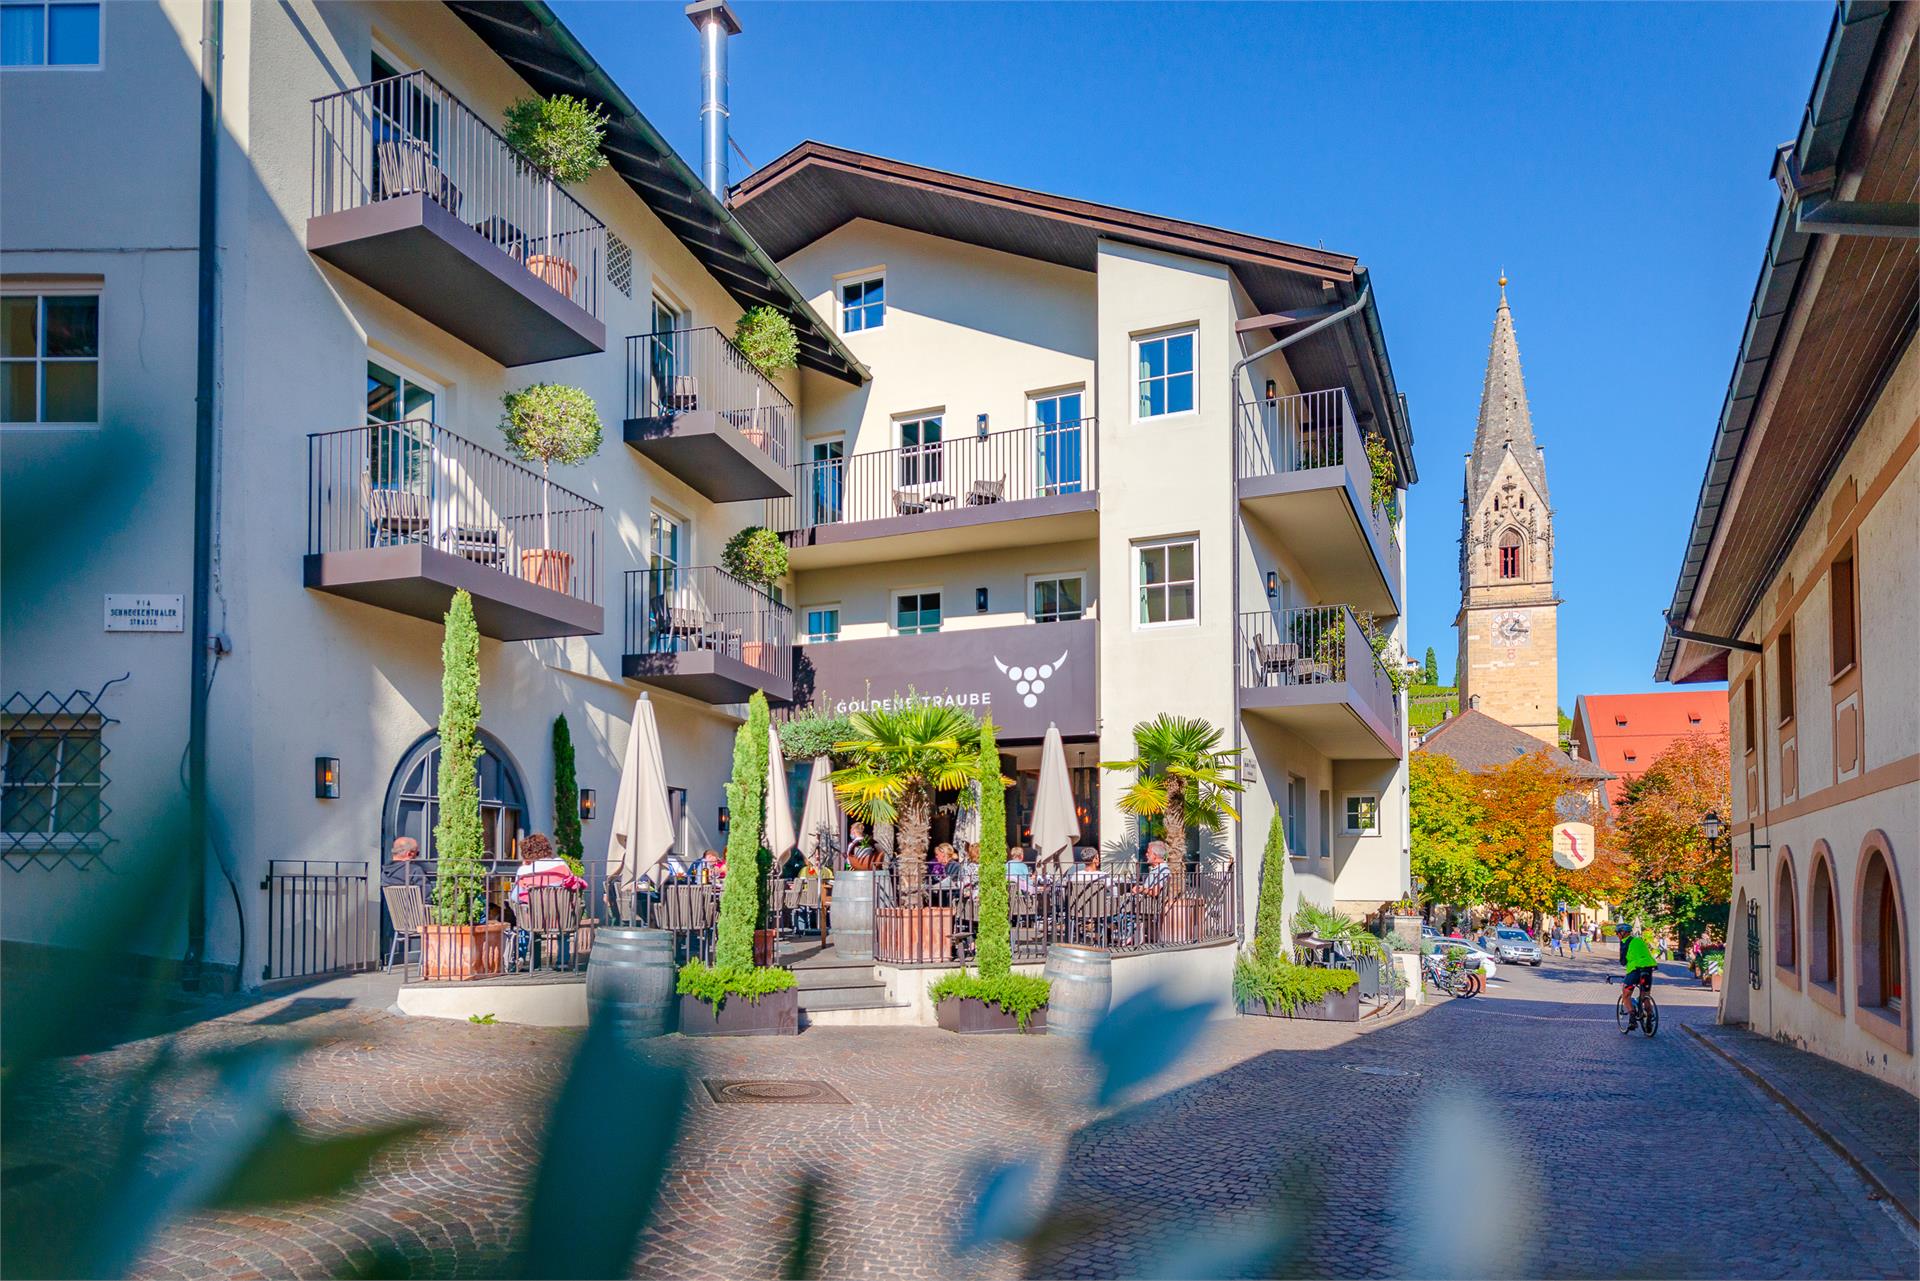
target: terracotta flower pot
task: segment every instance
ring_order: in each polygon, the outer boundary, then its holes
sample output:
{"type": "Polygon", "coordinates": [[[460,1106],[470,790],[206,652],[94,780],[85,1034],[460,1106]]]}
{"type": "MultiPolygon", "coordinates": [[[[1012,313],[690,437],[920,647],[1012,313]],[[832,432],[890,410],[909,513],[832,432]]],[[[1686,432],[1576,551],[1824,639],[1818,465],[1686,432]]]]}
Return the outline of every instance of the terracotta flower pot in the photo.
{"type": "Polygon", "coordinates": [[[421,951],[423,979],[462,980],[499,974],[503,970],[505,923],[491,922],[486,924],[445,926],[430,924],[424,925],[421,951]]]}
{"type": "Polygon", "coordinates": [[[546,254],[533,254],[526,259],[528,269],[545,283],[562,295],[571,298],[578,275],[578,268],[564,258],[546,254]]]}
{"type": "Polygon", "coordinates": [[[520,552],[522,577],[538,585],[563,594],[569,590],[572,557],[570,553],[551,549],[524,549],[520,552]]]}

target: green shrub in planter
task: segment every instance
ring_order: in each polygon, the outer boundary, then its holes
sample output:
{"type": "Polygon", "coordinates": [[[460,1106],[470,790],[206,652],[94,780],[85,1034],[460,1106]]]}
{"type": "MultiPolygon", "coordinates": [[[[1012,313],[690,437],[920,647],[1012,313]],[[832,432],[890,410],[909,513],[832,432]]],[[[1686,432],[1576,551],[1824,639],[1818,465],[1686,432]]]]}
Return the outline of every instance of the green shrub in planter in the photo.
{"type": "Polygon", "coordinates": [[[1025,1029],[1035,1011],[1047,1005],[1050,997],[1050,981],[1043,976],[1006,973],[991,977],[961,971],[945,974],[928,987],[929,996],[936,1005],[945,1000],[971,998],[996,1006],[1015,1018],[1020,1028],[1025,1029]]]}
{"type": "Polygon", "coordinates": [[[783,540],[772,530],[756,525],[741,530],[728,540],[722,552],[722,567],[734,577],[762,588],[769,588],[786,576],[789,566],[788,550],[783,540]]]}
{"type": "Polygon", "coordinates": [[[1243,1005],[1261,1002],[1291,1015],[1303,1006],[1310,1006],[1332,995],[1346,992],[1359,981],[1355,971],[1298,965],[1282,960],[1261,963],[1250,957],[1242,957],[1236,963],[1233,978],[1235,1000],[1243,1005]]]}
{"type": "Polygon", "coordinates": [[[485,923],[484,848],[476,767],[482,750],[476,734],[481,713],[478,658],[479,638],[469,593],[457,590],[444,620],[442,709],[439,724],[438,820],[433,835],[438,868],[432,906],[432,923],[443,926],[479,925],[485,923]]]}
{"type": "Polygon", "coordinates": [[[600,107],[565,94],[546,97],[532,96],[514,101],[505,111],[503,132],[507,143],[543,174],[562,184],[581,182],[609,163],[601,148],[608,119],[600,107]]]}
{"type": "Polygon", "coordinates": [[[732,966],[709,966],[697,957],[689,960],[679,971],[676,987],[678,995],[694,996],[718,1007],[731,995],[741,996],[755,1005],[764,996],[793,988],[797,980],[792,971],[780,967],[732,966]]]}
{"type": "Polygon", "coordinates": [[[768,376],[796,367],[799,354],[799,343],[791,322],[783,313],[768,305],[759,305],[748,310],[737,321],[734,343],[757,371],[768,376]]]}

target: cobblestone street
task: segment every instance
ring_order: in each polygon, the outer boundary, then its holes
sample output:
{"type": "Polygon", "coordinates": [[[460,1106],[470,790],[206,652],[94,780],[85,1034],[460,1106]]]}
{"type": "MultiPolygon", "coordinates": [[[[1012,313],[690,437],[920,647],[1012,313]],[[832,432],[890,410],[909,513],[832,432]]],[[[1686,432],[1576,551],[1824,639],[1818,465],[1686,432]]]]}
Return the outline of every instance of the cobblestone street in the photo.
{"type": "MultiPolygon", "coordinates": [[[[1540,972],[1507,970],[1485,998],[1441,1004],[1360,1033],[1336,1025],[1250,1018],[1215,1023],[1182,1066],[1129,1107],[1098,1117],[1084,1103],[1092,1079],[1076,1048],[1058,1038],[963,1038],[932,1031],[821,1029],[789,1039],[654,1042],[648,1055],[707,1079],[825,1080],[851,1104],[720,1104],[696,1087],[674,1167],[634,1275],[681,1279],[777,1276],[802,1170],[827,1178],[816,1256],[822,1276],[1126,1276],[1154,1270],[1190,1237],[1214,1241],[1278,1211],[1305,1210],[1313,1225],[1278,1262],[1303,1275],[1407,1275],[1437,1222],[1469,1217],[1497,1245],[1484,1270],[1517,1275],[1915,1276],[1920,1260],[1913,1236],[1832,1151],[1777,1104],[1682,1031],[1684,1021],[1711,1021],[1711,995],[1677,980],[1660,987],[1664,1024],[1655,1041],[1617,1033],[1603,962],[1550,960],[1540,972]],[[1005,1250],[953,1257],[949,1247],[985,1160],[1030,1155],[1060,1177],[1052,1218],[1081,1228],[1030,1259],[1005,1250]],[[1459,1097],[1482,1128],[1430,1144],[1435,1100],[1459,1097]],[[1499,1185],[1461,1187],[1460,1170],[1498,1168],[1499,1185]],[[1621,1232],[1625,1204],[1638,1226],[1621,1232]]],[[[375,1250],[420,1274],[492,1276],[506,1267],[548,1097],[577,1034],[399,1018],[294,998],[198,1024],[172,1038],[183,1051],[293,1035],[327,1038],[295,1067],[290,1103],[307,1127],[335,1133],[411,1117],[432,1117],[439,1129],[383,1157],[353,1196],[287,1209],[200,1215],[167,1231],[137,1268],[147,1277],[302,1277],[345,1273],[375,1250]]],[[[41,1123],[23,1140],[10,1124],[7,1168],[42,1170],[15,1192],[9,1219],[59,1231],[59,1208],[89,1195],[108,1147],[114,1084],[155,1053],[154,1041],[84,1058],[32,1104],[41,1123]]],[[[222,1124],[220,1105],[193,1091],[167,1101],[149,1127],[183,1135],[222,1124]]],[[[619,1194],[580,1171],[582,1199],[619,1194]]],[[[18,1236],[8,1242],[10,1275],[25,1257],[18,1236]]]]}

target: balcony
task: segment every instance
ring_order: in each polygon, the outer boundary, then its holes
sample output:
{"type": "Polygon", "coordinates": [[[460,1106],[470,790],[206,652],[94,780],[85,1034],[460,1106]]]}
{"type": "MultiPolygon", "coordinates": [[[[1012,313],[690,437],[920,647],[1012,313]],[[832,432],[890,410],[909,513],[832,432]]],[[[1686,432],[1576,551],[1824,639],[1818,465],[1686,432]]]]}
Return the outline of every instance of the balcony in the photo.
{"type": "Polygon", "coordinates": [[[757,689],[776,701],[791,697],[793,662],[791,612],[759,589],[715,567],[634,570],[625,575],[625,622],[622,669],[625,677],[714,704],[742,703],[757,689]]]}
{"type": "Polygon", "coordinates": [[[309,435],[308,542],[304,563],[305,586],[439,623],[458,588],[469,591],[481,634],[506,641],[600,634],[603,628],[598,551],[602,510],[598,505],[429,421],[411,420],[309,435]]]}
{"type": "Polygon", "coordinates": [[[797,652],[793,699],[835,715],[860,710],[873,704],[916,697],[948,701],[977,715],[992,713],[1002,741],[1039,740],[1052,722],[1068,737],[1096,735],[1099,729],[1097,697],[1097,622],[1091,618],[987,628],[956,628],[935,633],[847,639],[802,646],[797,652]]]}
{"type": "Polygon", "coordinates": [[[1098,530],[1097,423],[1092,418],[986,434],[958,436],[905,447],[801,463],[793,469],[793,496],[770,504],[769,524],[787,538],[793,569],[802,570],[1093,538],[1098,530]]]}
{"type": "Polygon", "coordinates": [[[628,444],[709,499],[718,502],[790,497],[793,493],[789,454],[796,412],[786,397],[716,328],[698,328],[656,332],[627,338],[627,404],[623,435],[628,444]]]}
{"type": "Polygon", "coordinates": [[[1242,614],[1239,621],[1237,645],[1241,710],[1247,715],[1279,724],[1333,759],[1395,759],[1401,755],[1401,725],[1396,693],[1386,672],[1349,606],[1337,605],[1242,614]]]}
{"type": "Polygon", "coordinates": [[[1240,501],[1246,516],[1266,529],[1297,560],[1320,596],[1346,597],[1356,608],[1393,616],[1401,612],[1400,554],[1393,523],[1371,500],[1371,474],[1359,428],[1345,389],[1237,403],[1236,421],[1236,476],[1240,501]]]}
{"type": "Polygon", "coordinates": [[[564,190],[537,171],[489,125],[425,73],[416,71],[313,100],[312,207],[307,229],[308,250],[504,365],[518,366],[605,350],[601,293],[606,238],[605,227],[564,190]]]}

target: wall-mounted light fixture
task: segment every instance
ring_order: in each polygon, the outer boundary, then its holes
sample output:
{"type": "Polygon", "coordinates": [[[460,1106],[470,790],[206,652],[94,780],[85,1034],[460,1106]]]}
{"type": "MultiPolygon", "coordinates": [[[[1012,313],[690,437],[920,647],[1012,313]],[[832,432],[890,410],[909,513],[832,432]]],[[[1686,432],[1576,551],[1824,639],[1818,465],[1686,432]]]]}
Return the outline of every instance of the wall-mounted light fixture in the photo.
{"type": "Polygon", "coordinates": [[[1276,571],[1268,570],[1265,576],[1265,588],[1267,597],[1271,600],[1278,597],[1278,583],[1276,571]]]}
{"type": "Polygon", "coordinates": [[[587,788],[581,788],[579,794],[579,816],[582,821],[590,821],[595,817],[596,799],[595,790],[587,788]]]}
{"type": "Polygon", "coordinates": [[[976,418],[976,431],[978,437],[985,438],[989,433],[989,415],[985,413],[979,413],[976,418]]]}
{"type": "Polygon", "coordinates": [[[317,799],[337,799],[341,796],[340,773],[340,758],[320,756],[315,758],[314,794],[317,799]]]}
{"type": "Polygon", "coordinates": [[[983,586],[976,588],[975,599],[976,611],[980,613],[988,612],[989,606],[989,589],[983,586]]]}
{"type": "Polygon", "coordinates": [[[725,804],[721,804],[718,810],[718,833],[724,839],[730,830],[730,818],[729,807],[725,804]]]}

